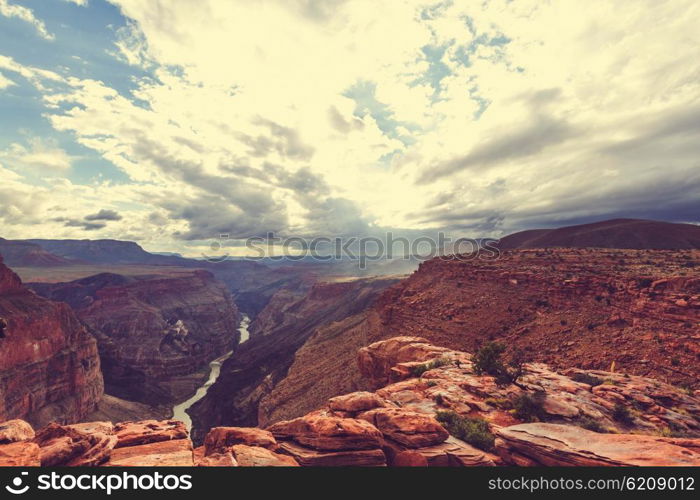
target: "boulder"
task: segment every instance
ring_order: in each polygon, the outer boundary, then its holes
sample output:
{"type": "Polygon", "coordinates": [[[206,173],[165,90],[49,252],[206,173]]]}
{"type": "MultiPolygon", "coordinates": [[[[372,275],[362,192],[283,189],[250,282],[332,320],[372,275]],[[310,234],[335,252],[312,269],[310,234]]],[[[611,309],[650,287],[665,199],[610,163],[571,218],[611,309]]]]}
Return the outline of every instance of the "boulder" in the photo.
{"type": "Polygon", "coordinates": [[[117,448],[113,451],[109,460],[105,465],[108,466],[131,466],[150,467],[177,466],[190,467],[194,465],[194,461],[192,444],[189,439],[176,439],[178,440],[160,441],[141,445],[117,448]]]}
{"type": "Polygon", "coordinates": [[[360,414],[358,417],[371,423],[385,436],[409,448],[420,448],[441,443],[448,439],[449,434],[437,420],[429,415],[399,408],[379,408],[360,414]]]}
{"type": "Polygon", "coordinates": [[[41,465],[40,456],[40,450],[38,444],[31,442],[15,442],[13,443],[0,445],[0,467],[36,467],[41,465]]]}
{"type": "Polygon", "coordinates": [[[380,449],[333,451],[321,451],[312,449],[292,442],[285,441],[280,443],[280,452],[287,454],[294,458],[300,465],[305,466],[326,467],[330,466],[357,467],[365,467],[386,466],[386,458],[384,452],[380,449]]]}
{"type": "Polygon", "coordinates": [[[226,427],[217,427],[210,430],[205,439],[204,446],[205,448],[204,453],[206,457],[215,453],[223,453],[229,448],[234,445],[241,444],[251,446],[256,446],[266,448],[273,450],[277,448],[277,442],[271,432],[256,428],[226,427]]]}
{"type": "Polygon", "coordinates": [[[654,436],[623,434],[601,434],[573,426],[542,423],[516,425],[498,430],[497,450],[505,462],[514,465],[520,465],[512,455],[525,457],[538,465],[551,466],[700,466],[700,454],[688,448],[668,442],[662,438],[654,436]]]}
{"type": "Polygon", "coordinates": [[[6,444],[33,439],[35,435],[35,433],[31,425],[23,420],[16,419],[4,422],[0,424],[0,444],[6,444]]]}
{"type": "Polygon", "coordinates": [[[375,393],[360,391],[332,398],[328,401],[328,405],[331,410],[352,413],[370,410],[375,408],[384,407],[386,403],[375,393]]]}
{"type": "Polygon", "coordinates": [[[299,465],[292,457],[273,452],[265,448],[253,446],[241,445],[233,445],[231,449],[234,457],[239,466],[244,467],[295,467],[299,465]]]}
{"type": "Polygon", "coordinates": [[[412,362],[423,362],[438,358],[450,350],[445,348],[432,345],[425,339],[421,337],[399,336],[374,343],[359,350],[358,355],[358,363],[360,371],[371,383],[374,388],[382,387],[391,381],[393,367],[399,363],[412,362]]]}
{"type": "Polygon", "coordinates": [[[376,427],[364,420],[316,415],[309,415],[289,421],[283,421],[273,425],[268,429],[277,439],[291,439],[302,445],[318,450],[331,450],[335,451],[373,449],[379,448],[382,443],[382,435],[376,427]]]}
{"type": "Polygon", "coordinates": [[[118,439],[117,448],[140,445],[157,442],[172,440],[187,439],[189,435],[184,423],[176,420],[161,421],[153,420],[146,420],[134,422],[125,422],[114,425],[114,432],[118,439]]]}

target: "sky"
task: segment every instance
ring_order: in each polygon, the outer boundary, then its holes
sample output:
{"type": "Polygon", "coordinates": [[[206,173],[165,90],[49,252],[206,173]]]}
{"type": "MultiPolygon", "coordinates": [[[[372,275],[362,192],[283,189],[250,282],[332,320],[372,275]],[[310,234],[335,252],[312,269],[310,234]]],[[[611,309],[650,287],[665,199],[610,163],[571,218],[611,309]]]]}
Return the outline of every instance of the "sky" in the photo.
{"type": "Polygon", "coordinates": [[[195,254],[223,233],[237,240],[273,232],[279,236],[322,237],[374,235],[389,231],[410,236],[444,231],[455,237],[497,237],[522,229],[557,226],[621,217],[700,223],[700,3],[694,1],[388,0],[0,0],[0,236],[7,238],[113,238],[137,241],[149,250],[195,254]]]}

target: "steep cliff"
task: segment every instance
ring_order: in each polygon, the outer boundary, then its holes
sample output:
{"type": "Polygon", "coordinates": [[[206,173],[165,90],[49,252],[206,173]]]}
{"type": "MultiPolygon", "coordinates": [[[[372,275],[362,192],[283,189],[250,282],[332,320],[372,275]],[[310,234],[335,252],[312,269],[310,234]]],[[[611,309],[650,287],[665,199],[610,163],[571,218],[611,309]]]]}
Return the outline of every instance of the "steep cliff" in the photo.
{"type": "Polygon", "coordinates": [[[188,273],[178,273],[174,275],[128,276],[105,273],[66,283],[36,283],[31,287],[43,296],[70,304],[98,340],[103,372],[108,393],[121,398],[153,404],[169,403],[181,399],[183,395],[171,382],[174,377],[186,376],[206,366],[212,360],[230,351],[237,342],[238,312],[228,291],[208,271],[194,270],[188,273]]]}
{"type": "Polygon", "coordinates": [[[0,419],[23,418],[36,425],[43,425],[53,420],[61,422],[76,422],[93,410],[103,393],[103,381],[95,338],[87,332],[67,305],[55,303],[38,296],[24,287],[18,277],[2,263],[0,257],[0,419]]]}
{"type": "MultiPolygon", "coordinates": [[[[258,421],[259,403],[286,375],[297,350],[311,337],[326,325],[346,320],[367,309],[383,289],[396,281],[393,279],[370,279],[328,283],[318,283],[309,288],[302,286],[280,290],[251,325],[251,338],[240,347],[222,366],[221,374],[206,396],[189,410],[195,424],[193,434],[195,441],[201,441],[209,428],[218,425],[256,425],[258,421]]],[[[315,362],[322,362],[320,356],[315,362]]]]}

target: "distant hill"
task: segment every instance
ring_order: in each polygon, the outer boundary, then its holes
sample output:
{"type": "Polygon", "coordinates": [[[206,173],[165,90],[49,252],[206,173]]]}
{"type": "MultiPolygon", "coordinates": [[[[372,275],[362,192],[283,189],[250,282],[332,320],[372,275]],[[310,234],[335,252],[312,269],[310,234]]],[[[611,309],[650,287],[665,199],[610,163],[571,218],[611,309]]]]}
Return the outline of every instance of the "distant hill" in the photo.
{"type": "Polygon", "coordinates": [[[10,267],[39,267],[62,266],[73,264],[76,262],[54,254],[46,250],[37,244],[26,241],[18,240],[7,240],[0,237],[0,254],[3,258],[6,265],[10,267]]]}
{"type": "Polygon", "coordinates": [[[694,225],[635,219],[614,219],[600,222],[550,229],[538,229],[519,232],[502,238],[499,243],[500,249],[564,247],[576,248],[585,247],[632,249],[700,249],[700,226],[694,225]]]}
{"type": "Polygon", "coordinates": [[[25,241],[37,245],[51,253],[67,259],[77,260],[93,264],[112,264],[167,265],[184,265],[188,260],[175,256],[168,256],[153,254],[146,251],[135,242],[106,239],[100,240],[65,240],[34,239],[25,241]]]}

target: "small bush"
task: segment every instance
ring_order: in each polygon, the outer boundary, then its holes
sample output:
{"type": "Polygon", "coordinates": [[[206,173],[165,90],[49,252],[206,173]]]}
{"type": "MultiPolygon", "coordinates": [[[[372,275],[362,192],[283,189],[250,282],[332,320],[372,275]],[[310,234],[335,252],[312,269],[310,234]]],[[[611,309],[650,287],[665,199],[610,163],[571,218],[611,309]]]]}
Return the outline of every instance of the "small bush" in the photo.
{"type": "Polygon", "coordinates": [[[585,373],[577,373],[573,375],[572,380],[578,382],[587,384],[593,386],[595,386],[603,384],[604,380],[598,377],[585,373]]]}
{"type": "Polygon", "coordinates": [[[484,451],[491,451],[494,447],[495,436],[491,432],[488,423],[482,419],[461,416],[455,412],[451,411],[441,411],[437,413],[437,420],[442,423],[445,428],[451,435],[468,443],[484,451]]]}
{"type": "Polygon", "coordinates": [[[601,433],[605,433],[606,429],[602,425],[601,423],[594,419],[589,417],[582,417],[576,422],[578,426],[591,431],[601,433]]]}
{"type": "Polygon", "coordinates": [[[472,359],[475,373],[479,375],[486,374],[494,376],[498,385],[505,385],[516,382],[519,377],[523,375],[524,364],[526,361],[525,353],[521,350],[515,350],[508,365],[503,362],[501,358],[506,349],[505,345],[497,342],[487,342],[480,347],[474,355],[472,359]]]}
{"type": "Polygon", "coordinates": [[[517,418],[525,422],[532,422],[543,421],[546,417],[546,413],[543,407],[545,396],[544,392],[537,392],[532,394],[526,393],[520,395],[513,401],[514,413],[517,418]]]}
{"type": "Polygon", "coordinates": [[[477,350],[472,359],[475,372],[479,375],[484,374],[497,375],[505,368],[501,359],[502,354],[504,353],[506,349],[505,345],[495,342],[487,342],[477,350]]]}
{"type": "Polygon", "coordinates": [[[620,403],[616,403],[613,410],[612,414],[612,418],[616,421],[628,426],[634,424],[634,417],[629,409],[624,404],[620,403]]]}
{"type": "Polygon", "coordinates": [[[410,372],[413,377],[419,377],[423,375],[427,371],[449,364],[450,360],[447,358],[438,358],[422,364],[411,367],[410,372]]]}

